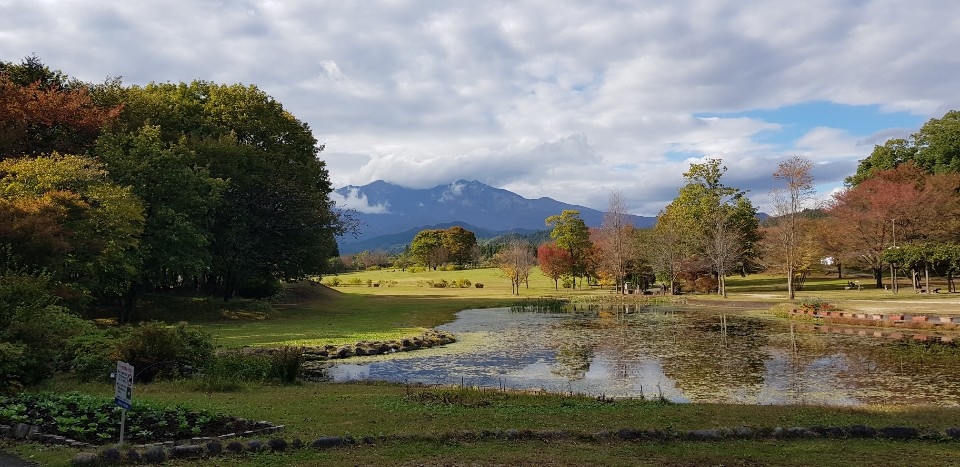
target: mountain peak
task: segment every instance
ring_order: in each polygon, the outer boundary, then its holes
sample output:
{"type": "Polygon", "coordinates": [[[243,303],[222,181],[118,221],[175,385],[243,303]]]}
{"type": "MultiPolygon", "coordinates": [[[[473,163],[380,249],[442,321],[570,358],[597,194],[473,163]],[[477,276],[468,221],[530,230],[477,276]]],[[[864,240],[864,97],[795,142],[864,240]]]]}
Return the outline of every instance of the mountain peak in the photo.
{"type": "MultiPolygon", "coordinates": [[[[357,237],[340,238],[340,251],[346,253],[358,251],[351,244],[367,244],[369,239],[412,231],[428,226],[455,223],[465,223],[480,229],[491,231],[530,230],[534,231],[545,229],[544,221],[547,217],[561,213],[564,209],[577,209],[588,226],[599,227],[604,213],[590,208],[563,203],[549,198],[528,199],[507,190],[492,187],[476,180],[461,180],[427,189],[410,189],[379,180],[364,186],[348,186],[337,189],[331,196],[340,206],[355,210],[362,227],[357,237]]],[[[635,225],[645,227],[653,224],[654,219],[632,216],[635,225]]]]}

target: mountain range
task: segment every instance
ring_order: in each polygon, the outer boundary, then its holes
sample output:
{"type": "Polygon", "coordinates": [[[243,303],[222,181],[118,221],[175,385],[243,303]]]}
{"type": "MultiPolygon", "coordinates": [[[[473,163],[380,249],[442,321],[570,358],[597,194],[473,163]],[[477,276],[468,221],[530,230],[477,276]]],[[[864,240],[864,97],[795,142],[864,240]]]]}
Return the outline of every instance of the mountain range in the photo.
{"type": "MultiPolygon", "coordinates": [[[[353,210],[360,226],[356,235],[347,235],[337,240],[341,254],[350,254],[366,250],[378,250],[397,251],[410,242],[419,231],[428,228],[447,228],[454,225],[459,225],[475,233],[480,240],[510,233],[531,233],[546,229],[545,219],[568,209],[578,210],[585,223],[591,227],[600,227],[604,212],[589,208],[565,203],[549,198],[528,199],[507,190],[492,187],[477,181],[459,181],[426,189],[411,189],[381,181],[376,181],[364,186],[345,186],[334,191],[339,205],[353,210]]],[[[650,227],[656,222],[654,217],[629,216],[636,227],[650,227]]]]}

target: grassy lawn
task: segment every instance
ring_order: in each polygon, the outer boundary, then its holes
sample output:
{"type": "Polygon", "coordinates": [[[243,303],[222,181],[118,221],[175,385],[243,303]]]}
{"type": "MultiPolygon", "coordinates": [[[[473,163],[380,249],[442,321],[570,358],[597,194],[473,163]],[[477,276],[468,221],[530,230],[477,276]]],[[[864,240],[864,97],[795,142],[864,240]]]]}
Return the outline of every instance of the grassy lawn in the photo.
{"type": "MultiPolygon", "coordinates": [[[[420,334],[426,329],[454,320],[455,313],[463,309],[508,306],[524,298],[553,296],[562,297],[610,297],[614,294],[609,288],[555,289],[552,281],[535,270],[531,275],[529,287],[521,287],[519,296],[510,295],[510,281],[500,276],[499,270],[490,268],[455,271],[425,271],[413,273],[396,270],[364,271],[323,278],[322,283],[328,283],[335,276],[344,284],[354,279],[362,284],[329,288],[306,282],[288,287],[285,295],[270,308],[261,303],[246,301],[223,302],[207,299],[185,304],[182,298],[173,300],[152,296],[146,305],[156,317],[172,322],[183,320],[203,326],[216,337],[218,345],[225,347],[341,344],[370,340],[390,340],[420,334]],[[438,288],[429,286],[429,282],[464,280],[484,284],[484,288],[438,288]],[[369,282],[382,284],[378,287],[365,285],[369,282]]],[[[943,293],[930,295],[916,294],[904,284],[899,295],[880,289],[844,290],[848,280],[858,280],[863,284],[868,284],[871,278],[861,275],[838,279],[834,276],[818,276],[808,279],[803,290],[797,293],[797,300],[815,297],[827,300],[849,310],[954,313],[960,314],[960,295],[943,293]]],[[[725,299],[716,295],[688,295],[697,299],[765,301],[772,305],[785,301],[784,278],[767,275],[752,275],[745,278],[735,276],[728,279],[729,298],[725,299]]]]}
{"type": "MultiPolygon", "coordinates": [[[[950,465],[960,454],[960,442],[857,440],[820,440],[632,441],[589,438],[589,434],[626,428],[677,431],[731,427],[845,426],[864,423],[875,427],[902,425],[941,431],[960,424],[960,408],[769,406],[701,404],[669,404],[638,400],[598,401],[594,399],[550,394],[522,394],[452,388],[428,388],[366,383],[307,383],[290,386],[248,386],[237,392],[211,393],[192,390],[190,383],[167,381],[136,387],[135,399],[163,404],[177,404],[286,425],[283,438],[309,441],[323,435],[388,436],[372,444],[324,451],[309,449],[277,454],[251,454],[204,461],[202,465],[739,465],[950,465]],[[575,435],[568,438],[519,440],[451,438],[452,432],[496,430],[561,430],[575,435]]],[[[492,269],[408,272],[382,270],[339,275],[341,282],[357,278],[362,285],[328,288],[309,283],[293,285],[271,306],[251,301],[224,302],[183,298],[149,297],[145,304],[153,317],[171,321],[186,320],[206,327],[223,347],[326,344],[405,337],[452,320],[459,309],[508,306],[519,298],[511,295],[509,282],[492,269]],[[434,288],[427,283],[463,279],[485,284],[483,288],[434,288]],[[382,286],[367,286],[367,280],[382,286]]],[[[843,290],[848,279],[869,283],[870,277],[847,279],[825,276],[811,278],[797,298],[818,297],[852,308],[902,307],[959,312],[960,296],[948,294],[921,296],[904,287],[899,295],[878,289],[843,290]]],[[[730,277],[730,300],[768,301],[772,305],[784,301],[783,279],[771,276],[730,277]]],[[[75,450],[29,443],[6,444],[0,446],[44,465],[67,465],[75,450]]],[[[563,296],[611,296],[610,289],[554,290],[553,282],[534,271],[529,288],[521,288],[520,297],[563,296]]],[[[58,380],[36,389],[112,395],[113,386],[58,380]]],[[[195,465],[184,460],[171,465],[195,465]]],[[[718,300],[717,296],[696,296],[718,300]]]]}
{"type": "MultiPolygon", "coordinates": [[[[588,439],[591,434],[625,428],[677,431],[743,426],[761,428],[804,426],[844,426],[863,424],[878,427],[900,425],[941,430],[960,423],[960,408],[940,409],[878,407],[853,409],[806,406],[736,406],[713,404],[675,404],[635,400],[600,401],[590,398],[548,394],[535,395],[451,388],[442,389],[379,384],[313,384],[249,387],[237,393],[214,394],[190,391],[178,382],[161,382],[137,388],[137,399],[163,404],[182,404],[285,425],[284,439],[300,438],[309,441],[323,435],[368,437],[399,435],[408,439],[383,439],[367,445],[324,451],[310,449],[282,454],[262,454],[219,458],[214,465],[379,465],[386,463],[402,465],[500,464],[515,465],[825,465],[948,465],[960,451],[959,442],[854,440],[734,440],[707,442],[679,441],[624,441],[612,437],[596,440],[588,439]],[[499,430],[562,430],[572,435],[566,439],[481,440],[450,437],[455,433],[499,430]]],[[[16,445],[14,451],[52,465],[64,465],[75,451],[32,444],[16,445]]],[[[43,388],[58,391],[74,390],[109,396],[113,387],[101,384],[82,384],[60,381],[43,388]]]]}

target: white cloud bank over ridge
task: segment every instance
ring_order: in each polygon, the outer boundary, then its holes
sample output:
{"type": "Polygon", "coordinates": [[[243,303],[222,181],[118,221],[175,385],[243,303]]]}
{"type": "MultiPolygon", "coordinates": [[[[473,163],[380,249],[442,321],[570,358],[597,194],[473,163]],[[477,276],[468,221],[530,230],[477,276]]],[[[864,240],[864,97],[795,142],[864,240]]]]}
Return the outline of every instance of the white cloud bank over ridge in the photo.
{"type": "Polygon", "coordinates": [[[342,195],[336,191],[330,194],[331,199],[339,208],[348,209],[363,213],[372,214],[386,214],[390,212],[390,208],[389,203],[371,204],[366,196],[360,193],[357,188],[352,188],[347,191],[346,195],[342,195]]]}
{"type": "MultiPolygon", "coordinates": [[[[635,214],[654,214],[673,197],[690,162],[720,156],[729,168],[728,183],[765,195],[778,159],[797,153],[818,162],[817,176],[825,193],[834,188],[884,138],[910,134],[924,121],[960,106],[960,54],[960,3],[947,0],[816,0],[801,3],[732,0],[555,2],[551,1],[485,2],[387,0],[370,2],[288,0],[284,1],[189,2],[185,0],[106,2],[0,0],[0,60],[15,61],[35,52],[46,64],[90,82],[121,75],[127,84],[200,79],[256,84],[309,124],[326,148],[324,155],[335,185],[362,185],[378,179],[419,189],[472,178],[532,198],[543,196],[603,209],[611,189],[621,190],[635,214]],[[817,115],[787,122],[748,114],[757,108],[771,112],[808,102],[825,102],[822,111],[857,105],[858,125],[819,125],[817,115]]],[[[338,200],[374,210],[364,199],[338,200]]]]}

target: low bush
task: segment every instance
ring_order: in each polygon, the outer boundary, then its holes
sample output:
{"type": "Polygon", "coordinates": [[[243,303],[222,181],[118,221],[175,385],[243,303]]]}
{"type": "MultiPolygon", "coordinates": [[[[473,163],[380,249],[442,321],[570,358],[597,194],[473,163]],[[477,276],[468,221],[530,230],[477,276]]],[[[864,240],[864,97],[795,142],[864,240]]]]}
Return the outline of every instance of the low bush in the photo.
{"type": "Polygon", "coordinates": [[[838,309],[833,305],[829,303],[821,298],[817,297],[803,298],[799,303],[801,309],[808,311],[830,311],[838,309]]]}
{"type": "Polygon", "coordinates": [[[267,377],[270,371],[270,363],[265,355],[232,351],[230,352],[220,352],[214,355],[205,362],[200,373],[195,379],[197,385],[207,390],[226,391],[238,389],[241,383],[248,382],[263,382],[267,377]]]}
{"type": "Polygon", "coordinates": [[[469,288],[472,284],[470,280],[465,278],[460,278],[462,279],[458,279],[453,282],[454,286],[458,288],[469,288]]]}
{"type": "Polygon", "coordinates": [[[484,288],[484,284],[479,282],[474,284],[474,287],[480,289],[480,288],[484,288]]]}
{"type": "Polygon", "coordinates": [[[16,392],[24,386],[41,381],[64,367],[66,358],[63,350],[69,339],[93,330],[93,325],[58,305],[58,298],[50,292],[53,287],[49,276],[6,271],[0,273],[0,373],[2,377],[0,392],[16,392]]]}
{"type": "Polygon", "coordinates": [[[113,329],[96,329],[86,333],[72,337],[67,341],[65,350],[69,369],[83,381],[99,381],[108,380],[116,367],[117,350],[120,342],[117,330],[113,329]]]}
{"type": "Polygon", "coordinates": [[[136,371],[135,381],[149,382],[158,377],[189,376],[212,356],[214,346],[211,335],[195,326],[189,326],[185,323],[169,326],[161,322],[151,322],[133,328],[122,338],[117,350],[118,359],[133,365],[136,371]]]}
{"type": "Polygon", "coordinates": [[[269,370],[268,377],[272,379],[276,379],[285,384],[294,384],[298,379],[301,368],[304,361],[303,353],[303,349],[299,347],[285,346],[272,353],[269,358],[269,370]]]}
{"type": "Polygon", "coordinates": [[[332,277],[325,280],[327,286],[336,287],[341,285],[342,283],[340,278],[338,277],[332,277]]]}
{"type": "Polygon", "coordinates": [[[364,280],[358,277],[354,277],[346,281],[346,285],[353,286],[360,286],[364,284],[364,280]]]}

